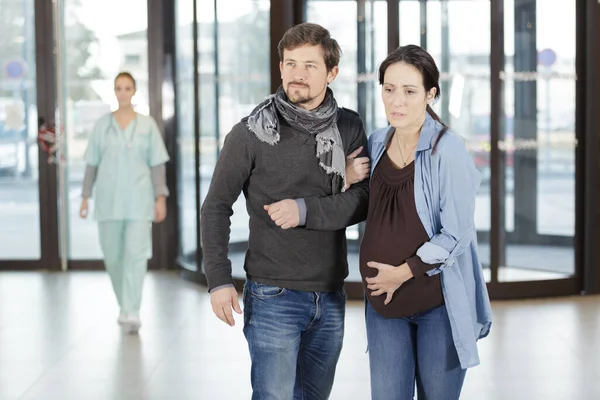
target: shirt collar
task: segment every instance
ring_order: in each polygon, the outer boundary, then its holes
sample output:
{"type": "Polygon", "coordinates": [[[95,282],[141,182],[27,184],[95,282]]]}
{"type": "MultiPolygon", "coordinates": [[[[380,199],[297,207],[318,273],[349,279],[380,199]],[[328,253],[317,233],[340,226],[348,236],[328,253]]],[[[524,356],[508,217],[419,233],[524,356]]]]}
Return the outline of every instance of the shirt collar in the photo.
{"type": "MultiPolygon", "coordinates": [[[[438,124],[432,117],[428,112],[421,130],[419,140],[416,149],[418,151],[424,151],[432,148],[432,142],[434,137],[439,130],[438,128],[438,124]]],[[[383,143],[386,148],[388,144],[396,129],[390,125],[387,130],[383,143]]]]}

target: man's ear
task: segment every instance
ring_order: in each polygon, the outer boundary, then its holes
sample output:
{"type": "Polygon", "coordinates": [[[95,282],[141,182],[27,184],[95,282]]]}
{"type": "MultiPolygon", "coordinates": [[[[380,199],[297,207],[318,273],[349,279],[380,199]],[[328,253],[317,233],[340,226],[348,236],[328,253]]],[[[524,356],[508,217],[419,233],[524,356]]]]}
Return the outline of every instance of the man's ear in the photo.
{"type": "Polygon", "coordinates": [[[334,66],[328,73],[327,79],[327,83],[330,84],[335,80],[339,72],[339,68],[338,66],[334,66]]]}

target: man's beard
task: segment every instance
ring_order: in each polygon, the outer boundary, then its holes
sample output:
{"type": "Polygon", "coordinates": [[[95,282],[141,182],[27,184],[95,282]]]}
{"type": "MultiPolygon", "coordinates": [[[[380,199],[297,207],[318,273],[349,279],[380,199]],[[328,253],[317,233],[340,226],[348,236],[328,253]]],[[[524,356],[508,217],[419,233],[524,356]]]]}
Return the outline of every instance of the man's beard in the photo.
{"type": "Polygon", "coordinates": [[[293,88],[293,89],[289,87],[292,84],[289,84],[288,87],[288,98],[292,104],[298,105],[309,104],[314,101],[316,97],[310,97],[310,88],[307,86],[303,86],[309,91],[309,95],[304,95],[300,94],[301,89],[293,88]]]}

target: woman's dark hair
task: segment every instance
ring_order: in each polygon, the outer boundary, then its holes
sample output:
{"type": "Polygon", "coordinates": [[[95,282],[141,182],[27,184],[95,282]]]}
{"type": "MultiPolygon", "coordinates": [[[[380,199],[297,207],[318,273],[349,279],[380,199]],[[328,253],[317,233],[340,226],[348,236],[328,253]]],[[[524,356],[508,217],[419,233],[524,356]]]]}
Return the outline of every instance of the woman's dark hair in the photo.
{"type": "MultiPolygon", "coordinates": [[[[405,63],[414,67],[419,70],[422,76],[423,84],[427,92],[434,88],[436,89],[435,99],[439,98],[441,94],[439,83],[440,72],[436,65],[434,60],[429,53],[419,46],[415,45],[407,45],[398,48],[388,55],[384,61],[379,65],[378,78],[380,85],[383,85],[385,72],[392,65],[398,63],[405,63]]],[[[441,138],[449,128],[433,110],[428,104],[427,107],[427,112],[444,127],[435,142],[432,152],[434,153],[441,138]]]]}
{"type": "Polygon", "coordinates": [[[135,90],[136,88],[136,82],[131,73],[127,72],[120,72],[115,78],[114,82],[116,83],[117,80],[122,77],[125,77],[129,79],[133,82],[133,86],[135,90]]]}

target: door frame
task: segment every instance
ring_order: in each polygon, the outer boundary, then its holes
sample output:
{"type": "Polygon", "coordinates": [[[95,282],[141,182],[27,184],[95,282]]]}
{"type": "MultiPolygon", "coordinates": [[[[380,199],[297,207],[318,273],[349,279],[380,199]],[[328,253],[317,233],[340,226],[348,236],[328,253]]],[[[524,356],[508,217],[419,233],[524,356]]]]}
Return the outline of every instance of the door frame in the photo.
{"type": "MultiPolygon", "coordinates": [[[[0,270],[56,270],[60,268],[58,228],[58,217],[56,201],[57,197],[57,170],[56,165],[47,163],[48,155],[38,147],[38,163],[39,173],[38,177],[40,248],[41,255],[39,259],[19,260],[4,259],[0,260],[0,270]]],[[[36,90],[38,120],[42,117],[53,123],[56,100],[55,94],[56,90],[55,83],[56,69],[54,61],[53,3],[43,0],[34,0],[34,22],[36,90]]]]}
{"type": "MultiPolygon", "coordinates": [[[[47,163],[48,155],[38,147],[39,189],[39,217],[40,251],[41,255],[39,259],[0,259],[0,270],[42,270],[61,271],[60,244],[60,226],[58,196],[59,181],[57,165],[47,163]]],[[[34,0],[34,17],[32,23],[35,27],[35,62],[38,116],[45,119],[47,123],[53,123],[58,102],[57,96],[58,90],[57,69],[55,56],[57,43],[54,25],[55,17],[53,2],[45,0],[34,0]]],[[[171,59],[165,45],[168,41],[166,34],[174,35],[172,19],[175,15],[163,11],[173,11],[168,0],[147,0],[148,26],[154,29],[148,29],[148,68],[150,103],[150,113],[161,128],[165,128],[162,105],[164,101],[162,89],[165,79],[173,79],[169,75],[171,59]]],[[[149,269],[172,269],[176,267],[176,259],[178,234],[177,223],[178,217],[176,179],[174,172],[176,157],[172,150],[176,148],[174,132],[163,132],[171,160],[167,165],[167,181],[171,194],[167,202],[168,216],[163,223],[153,226],[153,257],[149,262],[149,269]]],[[[102,259],[67,259],[67,270],[104,270],[102,259]]],[[[170,40],[174,42],[174,36],[170,40]]]]}

